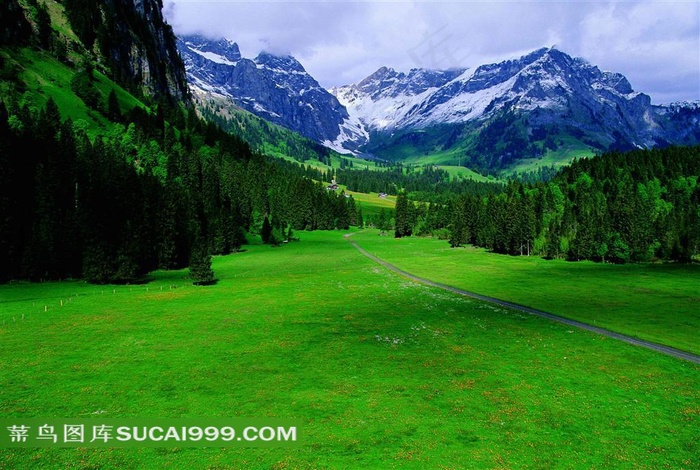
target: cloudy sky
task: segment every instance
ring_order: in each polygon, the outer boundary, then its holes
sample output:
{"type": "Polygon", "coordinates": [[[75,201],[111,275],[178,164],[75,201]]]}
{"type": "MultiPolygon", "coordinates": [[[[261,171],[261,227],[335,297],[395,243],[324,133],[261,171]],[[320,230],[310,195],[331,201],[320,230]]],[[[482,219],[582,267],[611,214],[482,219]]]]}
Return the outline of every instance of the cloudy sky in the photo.
{"type": "Polygon", "coordinates": [[[548,1],[457,1],[451,2],[425,1],[300,1],[164,0],[164,13],[177,34],[197,33],[215,37],[224,37],[237,41],[244,57],[254,58],[261,50],[279,54],[292,54],[325,88],[357,82],[384,65],[403,71],[418,67],[441,69],[456,67],[471,67],[517,57],[541,47],[555,46],[573,56],[582,57],[603,69],[623,73],[630,81],[634,89],[650,95],[656,104],[682,100],[700,100],[700,0],[672,1],[548,1]]]}

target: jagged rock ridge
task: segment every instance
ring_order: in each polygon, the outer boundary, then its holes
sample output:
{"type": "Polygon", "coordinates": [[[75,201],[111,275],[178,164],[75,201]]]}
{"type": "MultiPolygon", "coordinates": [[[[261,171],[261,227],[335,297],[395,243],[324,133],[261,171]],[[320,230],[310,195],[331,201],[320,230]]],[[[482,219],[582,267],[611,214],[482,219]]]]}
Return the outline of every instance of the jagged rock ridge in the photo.
{"type": "MultiPolygon", "coordinates": [[[[573,58],[555,48],[543,48],[518,59],[481,66],[473,70],[466,70],[442,83],[433,81],[434,87],[416,87],[413,80],[388,80],[386,76],[397,77],[396,72],[382,68],[360,83],[333,89],[334,93],[349,112],[349,121],[360,122],[368,132],[426,128],[437,125],[485,122],[507,111],[527,115],[531,127],[550,125],[575,130],[597,141],[601,146],[610,145],[616,140],[623,139],[634,146],[647,147],[656,145],[661,141],[674,141],[683,133],[682,129],[674,129],[664,117],[671,111],[667,107],[652,106],[650,96],[634,91],[628,80],[622,74],[603,71],[581,59],[573,58]]],[[[413,70],[408,76],[421,76],[431,71],[413,70]]]]}
{"type": "MultiPolygon", "coordinates": [[[[263,53],[254,59],[244,59],[234,42],[226,40],[213,41],[199,36],[181,37],[178,45],[186,66],[189,82],[193,88],[231,97],[240,107],[341,151],[362,152],[367,150],[381,152],[375,141],[380,141],[384,149],[393,139],[405,138],[408,133],[454,126],[456,131],[443,133],[450,139],[432,144],[445,148],[458,142],[461,134],[477,135],[493,123],[501,119],[506,127],[515,123],[526,128],[524,139],[534,141],[541,135],[570,135],[594,149],[641,147],[674,144],[693,144],[700,141],[699,110],[691,105],[653,106],[649,96],[635,91],[623,74],[603,71],[580,58],[574,58],[555,48],[543,48],[519,58],[469,69],[437,70],[413,69],[406,73],[383,67],[356,84],[324,90],[292,56],[281,57],[263,53]]],[[[465,147],[465,152],[483,152],[491,143],[477,140],[472,149],[465,147]]],[[[530,145],[529,151],[544,151],[543,143],[530,145]]],[[[526,156],[509,155],[510,160],[526,156]]]]}
{"type": "Polygon", "coordinates": [[[190,83],[193,88],[230,97],[239,106],[274,123],[282,125],[316,141],[329,143],[337,138],[340,132],[340,126],[348,117],[347,112],[334,96],[320,86],[318,82],[306,72],[302,65],[291,56],[278,56],[263,52],[253,59],[243,58],[236,43],[226,40],[209,40],[201,36],[188,36],[179,38],[178,47],[183,58],[190,83]]]}

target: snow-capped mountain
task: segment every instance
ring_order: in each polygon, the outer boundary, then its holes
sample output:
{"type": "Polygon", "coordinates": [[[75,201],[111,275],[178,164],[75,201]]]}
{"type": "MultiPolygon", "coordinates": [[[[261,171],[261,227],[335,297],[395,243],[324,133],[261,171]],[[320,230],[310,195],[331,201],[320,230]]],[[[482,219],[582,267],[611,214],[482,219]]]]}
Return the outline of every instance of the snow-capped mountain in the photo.
{"type": "MultiPolygon", "coordinates": [[[[414,111],[433,93],[456,77],[462,74],[465,70],[453,70],[443,71],[420,69],[413,69],[408,74],[397,72],[390,68],[383,67],[357,84],[336,88],[330,90],[347,109],[350,115],[344,124],[344,128],[359,129],[354,140],[347,138],[336,144],[354,150],[369,141],[369,132],[391,129],[414,111]]],[[[341,139],[347,136],[341,133],[341,139]]]]}
{"type": "Polygon", "coordinates": [[[230,97],[238,106],[270,121],[296,131],[305,136],[317,141],[330,143],[338,138],[341,123],[349,118],[344,107],[308,73],[296,59],[290,56],[278,56],[262,52],[254,60],[243,58],[237,43],[224,39],[215,41],[199,36],[188,36],[178,38],[178,48],[185,64],[189,83],[193,89],[230,97]]]}
{"type": "Polygon", "coordinates": [[[700,106],[685,103],[654,107],[649,96],[635,91],[622,74],[604,71],[580,58],[574,58],[554,48],[543,48],[519,58],[469,69],[439,70],[414,69],[405,74],[384,66],[358,83],[325,91],[294,57],[262,53],[252,60],[243,58],[237,45],[229,40],[212,41],[198,36],[181,37],[178,43],[192,89],[229,96],[242,108],[342,152],[370,152],[382,157],[401,158],[400,148],[423,146],[423,152],[442,151],[457,147],[466,160],[480,158],[480,166],[504,165],[516,159],[541,155],[548,149],[556,149],[569,136],[582,146],[600,150],[673,144],[695,144],[700,142],[700,106]]]}
{"type": "Polygon", "coordinates": [[[661,140],[676,140],[678,130],[670,129],[662,115],[668,112],[667,108],[653,107],[649,96],[634,91],[626,78],[622,74],[603,71],[581,59],[573,58],[555,48],[543,48],[518,59],[483,66],[470,70],[436,72],[416,69],[405,75],[383,67],[359,83],[330,90],[348,110],[348,122],[360,123],[368,134],[411,129],[418,130],[440,125],[470,123],[474,129],[504,112],[512,112],[528,116],[528,126],[564,126],[577,133],[587,135],[603,148],[622,138],[633,146],[653,146],[661,140]]]}

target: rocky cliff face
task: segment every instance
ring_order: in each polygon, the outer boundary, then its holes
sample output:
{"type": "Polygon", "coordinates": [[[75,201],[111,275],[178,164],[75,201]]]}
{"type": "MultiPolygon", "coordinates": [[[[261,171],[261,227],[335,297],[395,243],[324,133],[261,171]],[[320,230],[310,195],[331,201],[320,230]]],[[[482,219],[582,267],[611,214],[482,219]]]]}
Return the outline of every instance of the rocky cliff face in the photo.
{"type": "Polygon", "coordinates": [[[105,24],[110,25],[108,17],[111,7],[120,19],[114,26],[116,36],[114,41],[109,41],[111,47],[106,48],[105,54],[111,57],[117,71],[125,81],[132,80],[136,86],[143,87],[157,97],[167,97],[182,101],[188,99],[187,82],[183,64],[178,53],[175,36],[171,28],[164,20],[162,13],[162,0],[107,0],[105,24]]]}
{"type": "Polygon", "coordinates": [[[158,99],[187,100],[189,96],[184,68],[176,47],[174,35],[170,26],[163,20],[161,0],[105,0],[90,2],[79,0],[64,0],[63,4],[72,27],[84,46],[102,60],[118,82],[133,91],[139,90],[158,99]]]}
{"type": "Polygon", "coordinates": [[[349,117],[347,112],[334,96],[324,89],[309,75],[298,61],[290,56],[277,56],[263,52],[253,59],[242,58],[239,48],[234,42],[226,40],[209,40],[200,36],[189,36],[178,39],[178,46],[186,67],[189,82],[193,88],[230,97],[239,106],[274,123],[284,126],[316,141],[329,143],[338,137],[340,124],[349,117]]]}

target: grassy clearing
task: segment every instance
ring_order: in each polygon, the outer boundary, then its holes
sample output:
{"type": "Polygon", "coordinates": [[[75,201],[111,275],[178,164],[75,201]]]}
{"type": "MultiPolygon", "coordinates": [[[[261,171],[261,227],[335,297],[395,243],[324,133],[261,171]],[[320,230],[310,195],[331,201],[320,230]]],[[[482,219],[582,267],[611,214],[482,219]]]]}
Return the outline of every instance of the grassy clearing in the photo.
{"type": "Polygon", "coordinates": [[[394,210],[396,202],[396,196],[388,195],[383,198],[379,197],[378,193],[362,193],[345,190],[346,193],[352,195],[357,204],[362,208],[363,213],[363,217],[376,217],[383,207],[387,213],[387,217],[389,216],[389,212],[394,210]]]}
{"type": "Polygon", "coordinates": [[[370,231],[355,235],[354,239],[372,253],[412,273],[435,281],[565,316],[623,333],[700,354],[700,265],[648,264],[613,265],[589,262],[568,262],[560,260],[546,260],[535,257],[513,257],[494,254],[472,247],[453,249],[444,241],[415,238],[396,240],[390,237],[377,237],[375,232],[370,231]]]}
{"type": "Polygon", "coordinates": [[[0,468],[428,468],[693,468],[700,453],[700,367],[648,351],[409,282],[366,260],[335,232],[300,234],[302,241],[276,249],[255,244],[246,252],[213,260],[219,284],[206,288],[189,285],[183,272],[157,272],[151,284],[140,286],[89,286],[75,282],[0,286],[0,316],[17,319],[0,326],[0,415],[24,417],[160,417],[259,417],[302,418],[303,445],[293,449],[156,449],[0,450],[0,468]],[[53,305],[46,313],[35,309],[44,302],[53,305]],[[57,300],[73,298],[60,307],[57,300]]]}
{"type": "Polygon", "coordinates": [[[65,10],[62,4],[55,0],[48,0],[43,3],[47,8],[50,15],[52,28],[58,32],[64,38],[75,43],[79,41],[76,35],[73,31],[68,20],[65,10]]]}
{"type": "Polygon", "coordinates": [[[363,215],[363,217],[374,217],[378,215],[382,208],[385,209],[387,217],[390,217],[395,208],[396,202],[396,196],[392,195],[387,195],[384,197],[379,197],[379,193],[362,193],[348,190],[345,185],[340,184],[336,193],[344,192],[353,196],[357,206],[361,207],[363,215]]]}
{"type": "Polygon", "coordinates": [[[341,168],[341,160],[345,160],[346,164],[352,162],[352,169],[359,170],[363,170],[365,169],[379,171],[386,171],[386,168],[382,167],[378,167],[375,161],[365,159],[353,156],[352,154],[334,154],[332,160],[333,168],[341,168]]]}
{"type": "Polygon", "coordinates": [[[446,150],[442,150],[419,153],[418,149],[414,149],[409,145],[402,151],[409,156],[404,159],[405,163],[422,165],[423,164],[437,164],[454,165],[459,166],[460,162],[465,159],[465,148],[453,148],[446,150]]]}
{"type": "Polygon", "coordinates": [[[25,68],[22,74],[22,79],[28,86],[29,90],[25,95],[25,99],[38,108],[43,108],[49,97],[53,98],[58,106],[62,111],[64,118],[70,118],[75,122],[83,122],[90,128],[103,128],[108,125],[108,121],[98,113],[89,109],[72,91],[70,85],[74,72],[70,67],[53,58],[29,49],[22,49],[17,59],[25,68]]]}
{"type": "Polygon", "coordinates": [[[262,147],[262,151],[267,155],[283,159],[287,161],[299,163],[303,164],[309,167],[323,171],[327,171],[332,168],[337,169],[341,167],[341,160],[344,159],[346,163],[351,161],[353,165],[352,169],[359,170],[386,171],[386,169],[378,166],[372,161],[346,155],[341,156],[341,154],[331,153],[331,166],[314,159],[309,159],[303,162],[300,162],[288,154],[289,152],[285,149],[281,149],[274,145],[265,142],[262,147]]]}
{"type": "Polygon", "coordinates": [[[548,150],[542,158],[523,159],[519,161],[514,165],[503,172],[509,174],[513,172],[524,172],[535,171],[541,167],[555,166],[557,169],[567,165],[576,158],[591,157],[596,153],[589,147],[572,137],[563,135],[556,138],[562,141],[563,145],[555,151],[548,150]]]}
{"type": "Polygon", "coordinates": [[[446,170],[452,179],[470,179],[479,182],[496,182],[497,180],[492,176],[484,176],[472,170],[462,166],[458,166],[440,165],[440,169],[446,170]]]}
{"type": "MultiPolygon", "coordinates": [[[[93,136],[97,133],[113,128],[114,124],[108,120],[100,113],[86,106],[81,99],[77,97],[71,89],[70,83],[74,73],[73,69],[47,54],[34,51],[30,49],[22,49],[12,54],[14,59],[22,64],[23,70],[21,74],[23,80],[29,87],[23,99],[31,105],[39,109],[44,107],[49,98],[53,98],[59,108],[64,119],[69,118],[78,126],[86,128],[89,134],[93,136]]],[[[99,72],[95,71],[95,84],[105,102],[111,90],[114,90],[123,113],[135,106],[147,107],[120,86],[116,84],[99,72]]]]}

